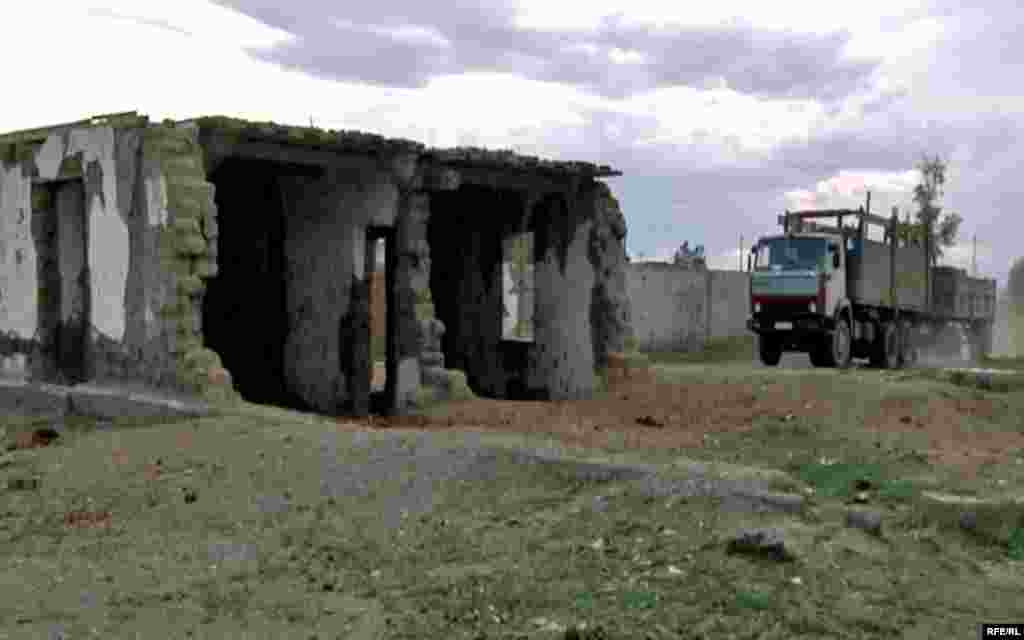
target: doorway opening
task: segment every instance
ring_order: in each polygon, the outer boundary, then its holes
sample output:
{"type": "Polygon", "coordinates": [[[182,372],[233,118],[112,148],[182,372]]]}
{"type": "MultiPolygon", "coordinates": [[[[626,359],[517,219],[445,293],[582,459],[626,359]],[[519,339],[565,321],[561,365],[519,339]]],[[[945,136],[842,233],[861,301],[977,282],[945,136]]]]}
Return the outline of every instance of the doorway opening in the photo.
{"type": "Polygon", "coordinates": [[[393,294],[394,261],[392,248],[394,233],[392,228],[370,227],[367,232],[366,269],[369,293],[369,326],[370,360],[369,367],[370,409],[372,414],[387,415],[393,411],[395,394],[395,375],[397,364],[394,335],[395,329],[393,294]]]}
{"type": "Polygon", "coordinates": [[[288,332],[284,205],[280,181],[282,176],[294,175],[297,170],[279,163],[229,157],[207,177],[215,187],[218,229],[218,274],[208,281],[202,304],[202,330],[205,344],[220,355],[225,367],[231,372],[236,388],[246,401],[302,410],[308,408],[288,387],[285,376],[284,350],[288,332]]]}
{"type": "Polygon", "coordinates": [[[88,228],[84,182],[79,179],[32,184],[33,213],[32,232],[38,257],[37,268],[39,345],[33,368],[36,376],[45,381],[61,384],[77,384],[90,378],[87,357],[88,332],[91,310],[91,289],[88,265],[88,228]]]}

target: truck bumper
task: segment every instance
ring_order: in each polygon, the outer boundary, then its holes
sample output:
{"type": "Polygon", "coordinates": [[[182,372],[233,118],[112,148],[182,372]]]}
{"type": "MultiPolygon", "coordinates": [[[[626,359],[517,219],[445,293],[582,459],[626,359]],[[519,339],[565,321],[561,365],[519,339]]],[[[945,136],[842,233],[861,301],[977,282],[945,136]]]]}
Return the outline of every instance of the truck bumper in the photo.
{"type": "Polygon", "coordinates": [[[778,340],[785,351],[807,351],[817,346],[821,340],[828,336],[830,329],[825,318],[818,316],[803,316],[797,318],[787,319],[749,318],[746,323],[747,329],[757,335],[778,340]]]}
{"type": "Polygon", "coordinates": [[[747,329],[755,333],[785,333],[789,332],[806,333],[827,332],[829,328],[823,318],[800,318],[788,320],[751,318],[746,321],[747,329]]]}

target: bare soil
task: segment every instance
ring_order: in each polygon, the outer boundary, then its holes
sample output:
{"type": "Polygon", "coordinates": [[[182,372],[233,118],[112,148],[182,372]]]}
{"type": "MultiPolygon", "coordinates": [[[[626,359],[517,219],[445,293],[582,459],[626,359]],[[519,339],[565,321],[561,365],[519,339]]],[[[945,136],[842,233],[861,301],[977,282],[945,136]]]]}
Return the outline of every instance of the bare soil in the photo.
{"type": "Polygon", "coordinates": [[[351,422],[245,404],[200,420],[107,425],[69,420],[56,438],[37,433],[52,425],[6,418],[4,442],[15,446],[0,456],[0,582],[9,587],[0,598],[0,637],[363,638],[592,639],[973,637],[980,621],[1024,619],[1024,507],[1001,499],[1024,494],[1024,394],[995,393],[916,376],[875,371],[766,370],[743,363],[658,365],[654,382],[626,385],[593,400],[546,403],[477,400],[443,406],[415,419],[351,422]],[[770,469],[805,500],[799,512],[726,508],[729,502],[690,489],[718,485],[756,468],[770,469]],[[795,562],[727,553],[729,539],[748,527],[776,527],[795,562]],[[580,474],[580,469],[612,469],[597,460],[657,468],[668,492],[641,491],[616,472],[580,474]],[[519,453],[530,443],[564,456],[560,464],[532,464],[519,453]],[[972,497],[970,519],[957,502],[934,504],[923,497],[924,489],[972,497]],[[881,524],[875,534],[847,524],[851,509],[871,511],[881,524]]]}
{"type": "Polygon", "coordinates": [[[625,444],[628,448],[647,449],[700,447],[708,435],[749,430],[757,420],[799,415],[824,419],[833,411],[827,404],[809,394],[792,396],[782,385],[750,383],[733,384],[718,382],[690,386],[654,381],[622,384],[615,391],[591,400],[545,402],[480,400],[451,403],[440,410],[425,415],[397,418],[375,418],[365,423],[376,427],[403,426],[431,430],[463,428],[551,436],[568,445],[601,448],[625,444]]]}

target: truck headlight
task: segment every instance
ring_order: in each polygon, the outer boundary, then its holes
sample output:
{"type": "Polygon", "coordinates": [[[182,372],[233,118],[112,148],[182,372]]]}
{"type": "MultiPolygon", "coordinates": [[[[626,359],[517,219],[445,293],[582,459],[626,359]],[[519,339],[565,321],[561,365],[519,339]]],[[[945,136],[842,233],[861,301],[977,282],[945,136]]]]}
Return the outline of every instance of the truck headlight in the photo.
{"type": "Polygon", "coordinates": [[[761,303],[755,303],[754,307],[754,311],[755,313],[759,313],[761,310],[761,303]]]}
{"type": "Polygon", "coordinates": [[[817,309],[816,307],[816,303],[812,301],[812,302],[809,303],[809,311],[812,313],[816,313],[817,309]]]}

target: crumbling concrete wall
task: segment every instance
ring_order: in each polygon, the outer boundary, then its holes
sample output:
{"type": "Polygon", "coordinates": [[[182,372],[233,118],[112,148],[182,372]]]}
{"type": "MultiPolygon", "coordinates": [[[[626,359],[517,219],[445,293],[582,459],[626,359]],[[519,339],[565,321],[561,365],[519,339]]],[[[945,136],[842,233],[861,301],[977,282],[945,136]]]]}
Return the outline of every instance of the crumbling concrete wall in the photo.
{"type": "Polygon", "coordinates": [[[207,182],[204,151],[197,141],[197,129],[168,122],[147,127],[142,131],[143,145],[140,166],[144,207],[138,218],[145,224],[138,236],[137,280],[134,284],[145,292],[140,303],[147,321],[143,344],[139,347],[144,359],[149,362],[147,378],[155,385],[204,394],[211,399],[225,399],[237,397],[232,388],[230,374],[224,369],[218,354],[204,346],[202,334],[202,297],[206,288],[205,280],[217,274],[217,215],[213,185],[207,182]]]}
{"type": "Polygon", "coordinates": [[[370,359],[367,232],[372,226],[393,228],[393,329],[387,385],[399,413],[445,398],[472,397],[461,365],[470,370],[475,386],[492,396],[535,394],[545,397],[580,397],[592,391],[609,352],[621,350],[630,320],[623,272],[625,222],[606,186],[578,173],[530,177],[530,170],[504,174],[503,159],[488,171],[494,185],[458,191],[460,173],[409,141],[385,141],[366,135],[291,129],[217,119],[155,124],[133,114],[114,125],[91,123],[57,128],[49,135],[32,132],[0,150],[0,364],[34,376],[50,376],[37,366],[49,345],[40,309],[68,325],[78,322],[85,330],[86,379],[129,380],[226,399],[235,398],[231,374],[205,340],[203,311],[210,278],[217,278],[220,237],[212,167],[249,149],[260,162],[282,164],[279,184],[284,265],[280,270],[287,322],[282,321],[282,379],[303,402],[322,412],[364,414],[368,408],[370,359]],[[535,233],[535,342],[512,345],[502,341],[501,239],[527,228],[535,233]],[[57,218],[58,235],[79,237],[64,254],[40,241],[41,225],[33,226],[33,212],[49,211],[51,194],[57,194],[57,208],[84,208],[80,221],[57,218]],[[59,299],[59,314],[47,312],[47,295],[79,287],[76,296],[59,299]],[[34,187],[58,180],[80,181],[81,192],[34,187]],[[306,143],[339,144],[331,151],[311,147],[304,160],[293,154],[306,143]],[[523,179],[544,181],[544,189],[522,188],[523,179]],[[294,170],[310,160],[325,173],[294,170]],[[256,136],[251,146],[237,145],[245,131],[256,136]],[[214,129],[227,135],[212,141],[205,134],[214,129]]]}
{"type": "Polygon", "coordinates": [[[287,276],[287,300],[289,331],[285,347],[286,380],[294,392],[312,407],[327,413],[351,412],[366,413],[368,406],[353,406],[352,401],[368,403],[369,383],[369,288],[366,270],[366,233],[369,226],[390,226],[394,224],[398,203],[398,191],[390,177],[382,172],[366,175],[350,172],[329,171],[321,180],[293,178],[284,182],[287,276]]]}
{"type": "Polygon", "coordinates": [[[491,397],[576,398],[589,396],[598,385],[597,374],[607,361],[607,353],[621,351],[629,330],[630,314],[623,273],[625,224],[617,203],[603,183],[588,181],[578,186],[567,184],[564,192],[544,194],[507,192],[471,186],[437,197],[430,237],[436,253],[433,287],[439,317],[445,325],[444,350],[449,367],[465,370],[471,389],[491,397]],[[502,340],[502,238],[525,230],[534,232],[534,341],[502,340]],[[459,247],[459,251],[438,251],[445,243],[459,247]]]}
{"type": "Polygon", "coordinates": [[[31,170],[22,159],[14,156],[15,147],[0,148],[0,358],[8,375],[26,375],[28,355],[32,352],[38,326],[37,303],[37,254],[32,233],[31,176],[25,173],[31,170]]]}
{"type": "MultiPolygon", "coordinates": [[[[216,355],[201,348],[198,301],[203,278],[215,271],[215,219],[211,188],[204,180],[202,152],[191,131],[168,124],[151,125],[142,117],[128,124],[79,127],[55,131],[43,139],[7,147],[0,177],[0,224],[3,228],[0,262],[10,266],[0,281],[0,326],[6,355],[17,350],[27,357],[24,375],[46,379],[51,375],[43,367],[51,339],[39,316],[49,297],[83,283],[89,304],[61,300],[60,306],[70,308],[60,322],[67,325],[75,309],[87,309],[85,347],[85,379],[102,382],[123,380],[192,391],[205,386],[218,363],[216,355]],[[31,232],[32,219],[53,210],[48,200],[54,193],[66,205],[65,188],[52,186],[65,181],[80,181],[84,200],[84,256],[74,256],[75,244],[56,245],[62,272],[84,261],[80,274],[63,273],[56,287],[40,280],[39,249],[46,245],[31,232]]],[[[76,228],[67,206],[58,203],[56,231],[71,239],[76,228]]]]}

